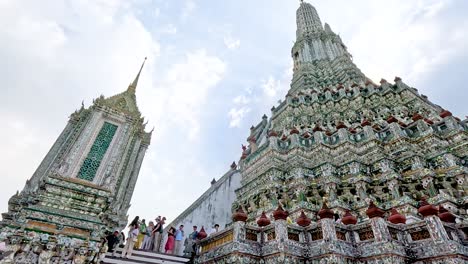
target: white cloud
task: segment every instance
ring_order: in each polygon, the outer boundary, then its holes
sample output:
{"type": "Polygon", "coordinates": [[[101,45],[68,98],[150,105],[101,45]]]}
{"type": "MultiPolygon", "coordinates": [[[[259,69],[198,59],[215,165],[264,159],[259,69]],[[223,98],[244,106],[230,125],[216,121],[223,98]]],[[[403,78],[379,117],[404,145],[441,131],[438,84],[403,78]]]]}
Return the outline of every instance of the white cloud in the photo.
{"type": "Polygon", "coordinates": [[[244,104],[244,105],[249,103],[250,101],[251,100],[244,95],[240,95],[236,97],[233,100],[234,103],[237,104],[244,104]]]}
{"type": "Polygon", "coordinates": [[[223,78],[226,67],[225,63],[217,57],[208,55],[205,50],[202,49],[187,53],[183,62],[177,63],[172,65],[167,72],[161,84],[159,90],[168,92],[166,95],[166,107],[164,115],[170,115],[170,122],[180,125],[187,125],[191,128],[187,131],[190,140],[194,140],[198,135],[200,127],[199,118],[203,105],[208,98],[210,92],[218,83],[223,78]]]}
{"type": "Polygon", "coordinates": [[[280,80],[275,79],[274,77],[270,75],[267,80],[262,80],[261,86],[263,90],[264,94],[270,97],[275,97],[281,89],[282,85],[280,80]]]}
{"type": "Polygon", "coordinates": [[[155,8],[154,13],[154,17],[157,18],[158,18],[161,12],[160,8],[155,8]]]}
{"type": "Polygon", "coordinates": [[[239,108],[231,108],[228,114],[230,118],[230,121],[229,126],[232,127],[240,127],[241,122],[246,114],[248,114],[251,110],[250,108],[246,106],[243,106],[239,108]]]}
{"type": "MultiPolygon", "coordinates": [[[[353,8],[366,14],[366,24],[358,20],[346,19],[349,23],[332,23],[332,27],[339,28],[335,31],[344,33],[344,43],[348,44],[349,50],[354,56],[358,65],[365,74],[376,81],[382,78],[392,79],[396,75],[402,77],[405,81],[416,83],[427,77],[433,69],[465,51],[468,43],[468,36],[456,37],[459,27],[455,27],[444,12],[454,1],[448,0],[408,1],[396,0],[394,1],[375,1],[368,5],[358,5],[353,8]]],[[[344,21],[333,16],[331,19],[338,21],[344,21]]],[[[327,20],[327,16],[322,16],[322,20],[327,20]]],[[[466,20],[461,24],[466,24],[466,20]]],[[[353,11],[352,15],[356,16],[353,11]]]]}
{"type": "Polygon", "coordinates": [[[188,18],[193,12],[196,8],[197,6],[194,0],[185,0],[184,5],[182,10],[181,19],[184,20],[188,18]]]}
{"type": "Polygon", "coordinates": [[[177,33],[177,27],[173,24],[168,24],[164,26],[161,29],[161,33],[170,34],[172,35],[177,33]]]}
{"type": "MultiPolygon", "coordinates": [[[[246,97],[245,95],[240,95],[236,97],[231,101],[236,105],[230,109],[228,113],[228,115],[230,119],[229,123],[229,127],[240,127],[242,121],[246,115],[250,112],[251,112],[251,108],[247,105],[251,102],[251,99],[246,97]]],[[[248,91],[247,92],[250,94],[248,91]]]]}
{"type": "Polygon", "coordinates": [[[228,35],[224,37],[224,43],[227,48],[231,50],[234,50],[239,48],[241,43],[240,40],[241,39],[236,39],[231,36],[232,35],[228,35]]]}

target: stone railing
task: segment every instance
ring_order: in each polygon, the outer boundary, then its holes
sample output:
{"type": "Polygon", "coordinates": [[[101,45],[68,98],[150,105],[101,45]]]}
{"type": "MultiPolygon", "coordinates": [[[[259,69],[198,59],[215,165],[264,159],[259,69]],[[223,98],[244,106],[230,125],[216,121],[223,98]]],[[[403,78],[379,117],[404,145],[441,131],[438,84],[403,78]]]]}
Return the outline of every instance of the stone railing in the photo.
{"type": "Polygon", "coordinates": [[[270,225],[263,227],[248,225],[243,222],[235,222],[231,228],[213,236],[201,241],[202,250],[199,257],[200,263],[210,263],[214,261],[236,261],[240,258],[263,259],[268,263],[275,263],[275,259],[280,255],[286,258],[295,259],[301,264],[304,259],[317,260],[330,254],[336,254],[346,259],[365,258],[376,259],[390,256],[399,261],[438,258],[449,255],[456,256],[464,256],[468,254],[468,247],[464,246],[467,240],[467,236],[461,224],[453,224],[442,222],[438,216],[428,216],[409,224],[393,224],[380,217],[374,217],[354,225],[345,225],[341,223],[337,223],[332,219],[325,218],[313,223],[306,227],[301,227],[295,224],[289,224],[284,220],[275,220],[270,225]]]}
{"type": "Polygon", "coordinates": [[[217,233],[212,236],[210,236],[201,241],[200,242],[200,251],[202,254],[209,251],[224,245],[232,242],[233,240],[233,228],[231,227],[217,233]]]}

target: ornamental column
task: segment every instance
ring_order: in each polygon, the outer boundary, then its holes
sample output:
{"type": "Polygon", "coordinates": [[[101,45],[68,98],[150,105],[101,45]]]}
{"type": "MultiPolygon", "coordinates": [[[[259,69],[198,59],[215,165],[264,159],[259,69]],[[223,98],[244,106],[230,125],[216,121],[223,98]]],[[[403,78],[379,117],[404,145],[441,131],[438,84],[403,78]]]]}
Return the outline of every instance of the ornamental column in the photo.
{"type": "Polygon", "coordinates": [[[420,200],[420,206],[418,209],[418,213],[420,213],[423,217],[429,232],[432,238],[436,242],[441,242],[448,241],[449,239],[448,235],[444,227],[442,222],[438,216],[438,209],[433,205],[428,203],[424,197],[420,200]]]}
{"type": "Polygon", "coordinates": [[[234,223],[233,224],[233,242],[238,242],[244,240],[245,240],[245,221],[246,223],[248,217],[246,213],[243,210],[241,206],[233,215],[232,218],[234,223]]]}
{"type": "Polygon", "coordinates": [[[383,217],[385,213],[384,211],[376,206],[375,205],[373,201],[371,201],[367,210],[366,213],[370,220],[371,227],[374,234],[375,243],[376,242],[390,241],[391,240],[391,236],[389,231],[387,227],[387,224],[383,217]]]}
{"type": "Polygon", "coordinates": [[[325,201],[324,201],[321,209],[318,213],[322,230],[323,236],[323,241],[329,242],[327,241],[337,240],[336,231],[335,227],[334,214],[333,210],[329,209],[325,201]]]}
{"type": "Polygon", "coordinates": [[[280,250],[284,250],[284,244],[281,242],[284,242],[288,240],[287,221],[286,222],[288,215],[289,217],[289,212],[284,210],[280,204],[277,209],[273,212],[273,216],[275,220],[274,224],[275,228],[276,240],[281,243],[279,243],[280,250]]]}

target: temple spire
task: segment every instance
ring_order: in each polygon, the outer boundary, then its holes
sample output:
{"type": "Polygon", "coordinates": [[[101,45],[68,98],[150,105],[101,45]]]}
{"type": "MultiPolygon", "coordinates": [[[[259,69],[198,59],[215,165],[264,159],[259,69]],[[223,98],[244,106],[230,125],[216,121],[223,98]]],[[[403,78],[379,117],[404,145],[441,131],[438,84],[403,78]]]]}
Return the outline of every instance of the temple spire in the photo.
{"type": "Polygon", "coordinates": [[[146,61],[147,57],[145,57],[140,69],[138,73],[133,82],[129,85],[128,89],[129,91],[133,91],[133,93],[136,89],[138,82],[139,78],[143,68],[146,61]]]}
{"type": "Polygon", "coordinates": [[[296,13],[297,29],[296,35],[298,39],[305,37],[306,35],[321,31],[323,28],[320,18],[317,11],[314,6],[309,3],[305,2],[301,0],[300,6],[296,13]]]}
{"type": "Polygon", "coordinates": [[[338,35],[333,32],[328,24],[323,25],[315,7],[302,0],[296,13],[297,33],[297,38],[292,49],[292,56],[294,64],[293,71],[293,80],[291,85],[292,91],[300,89],[312,89],[319,90],[334,86],[341,84],[348,85],[364,83],[367,79],[352,61],[352,56],[347,50],[346,46],[338,35]]]}

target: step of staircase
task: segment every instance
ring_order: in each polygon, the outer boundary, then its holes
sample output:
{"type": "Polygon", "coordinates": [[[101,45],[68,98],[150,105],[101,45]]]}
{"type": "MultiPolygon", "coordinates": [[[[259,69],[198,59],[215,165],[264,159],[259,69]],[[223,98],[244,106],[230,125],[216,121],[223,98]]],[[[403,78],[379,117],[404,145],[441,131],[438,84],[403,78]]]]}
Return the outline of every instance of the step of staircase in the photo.
{"type": "Polygon", "coordinates": [[[163,264],[161,263],[168,264],[176,264],[187,263],[190,261],[188,258],[160,253],[151,252],[147,251],[134,250],[132,256],[128,258],[120,258],[122,250],[121,248],[117,249],[116,257],[112,257],[112,253],[107,253],[103,261],[107,264],[122,264],[139,263],[163,264]]]}

